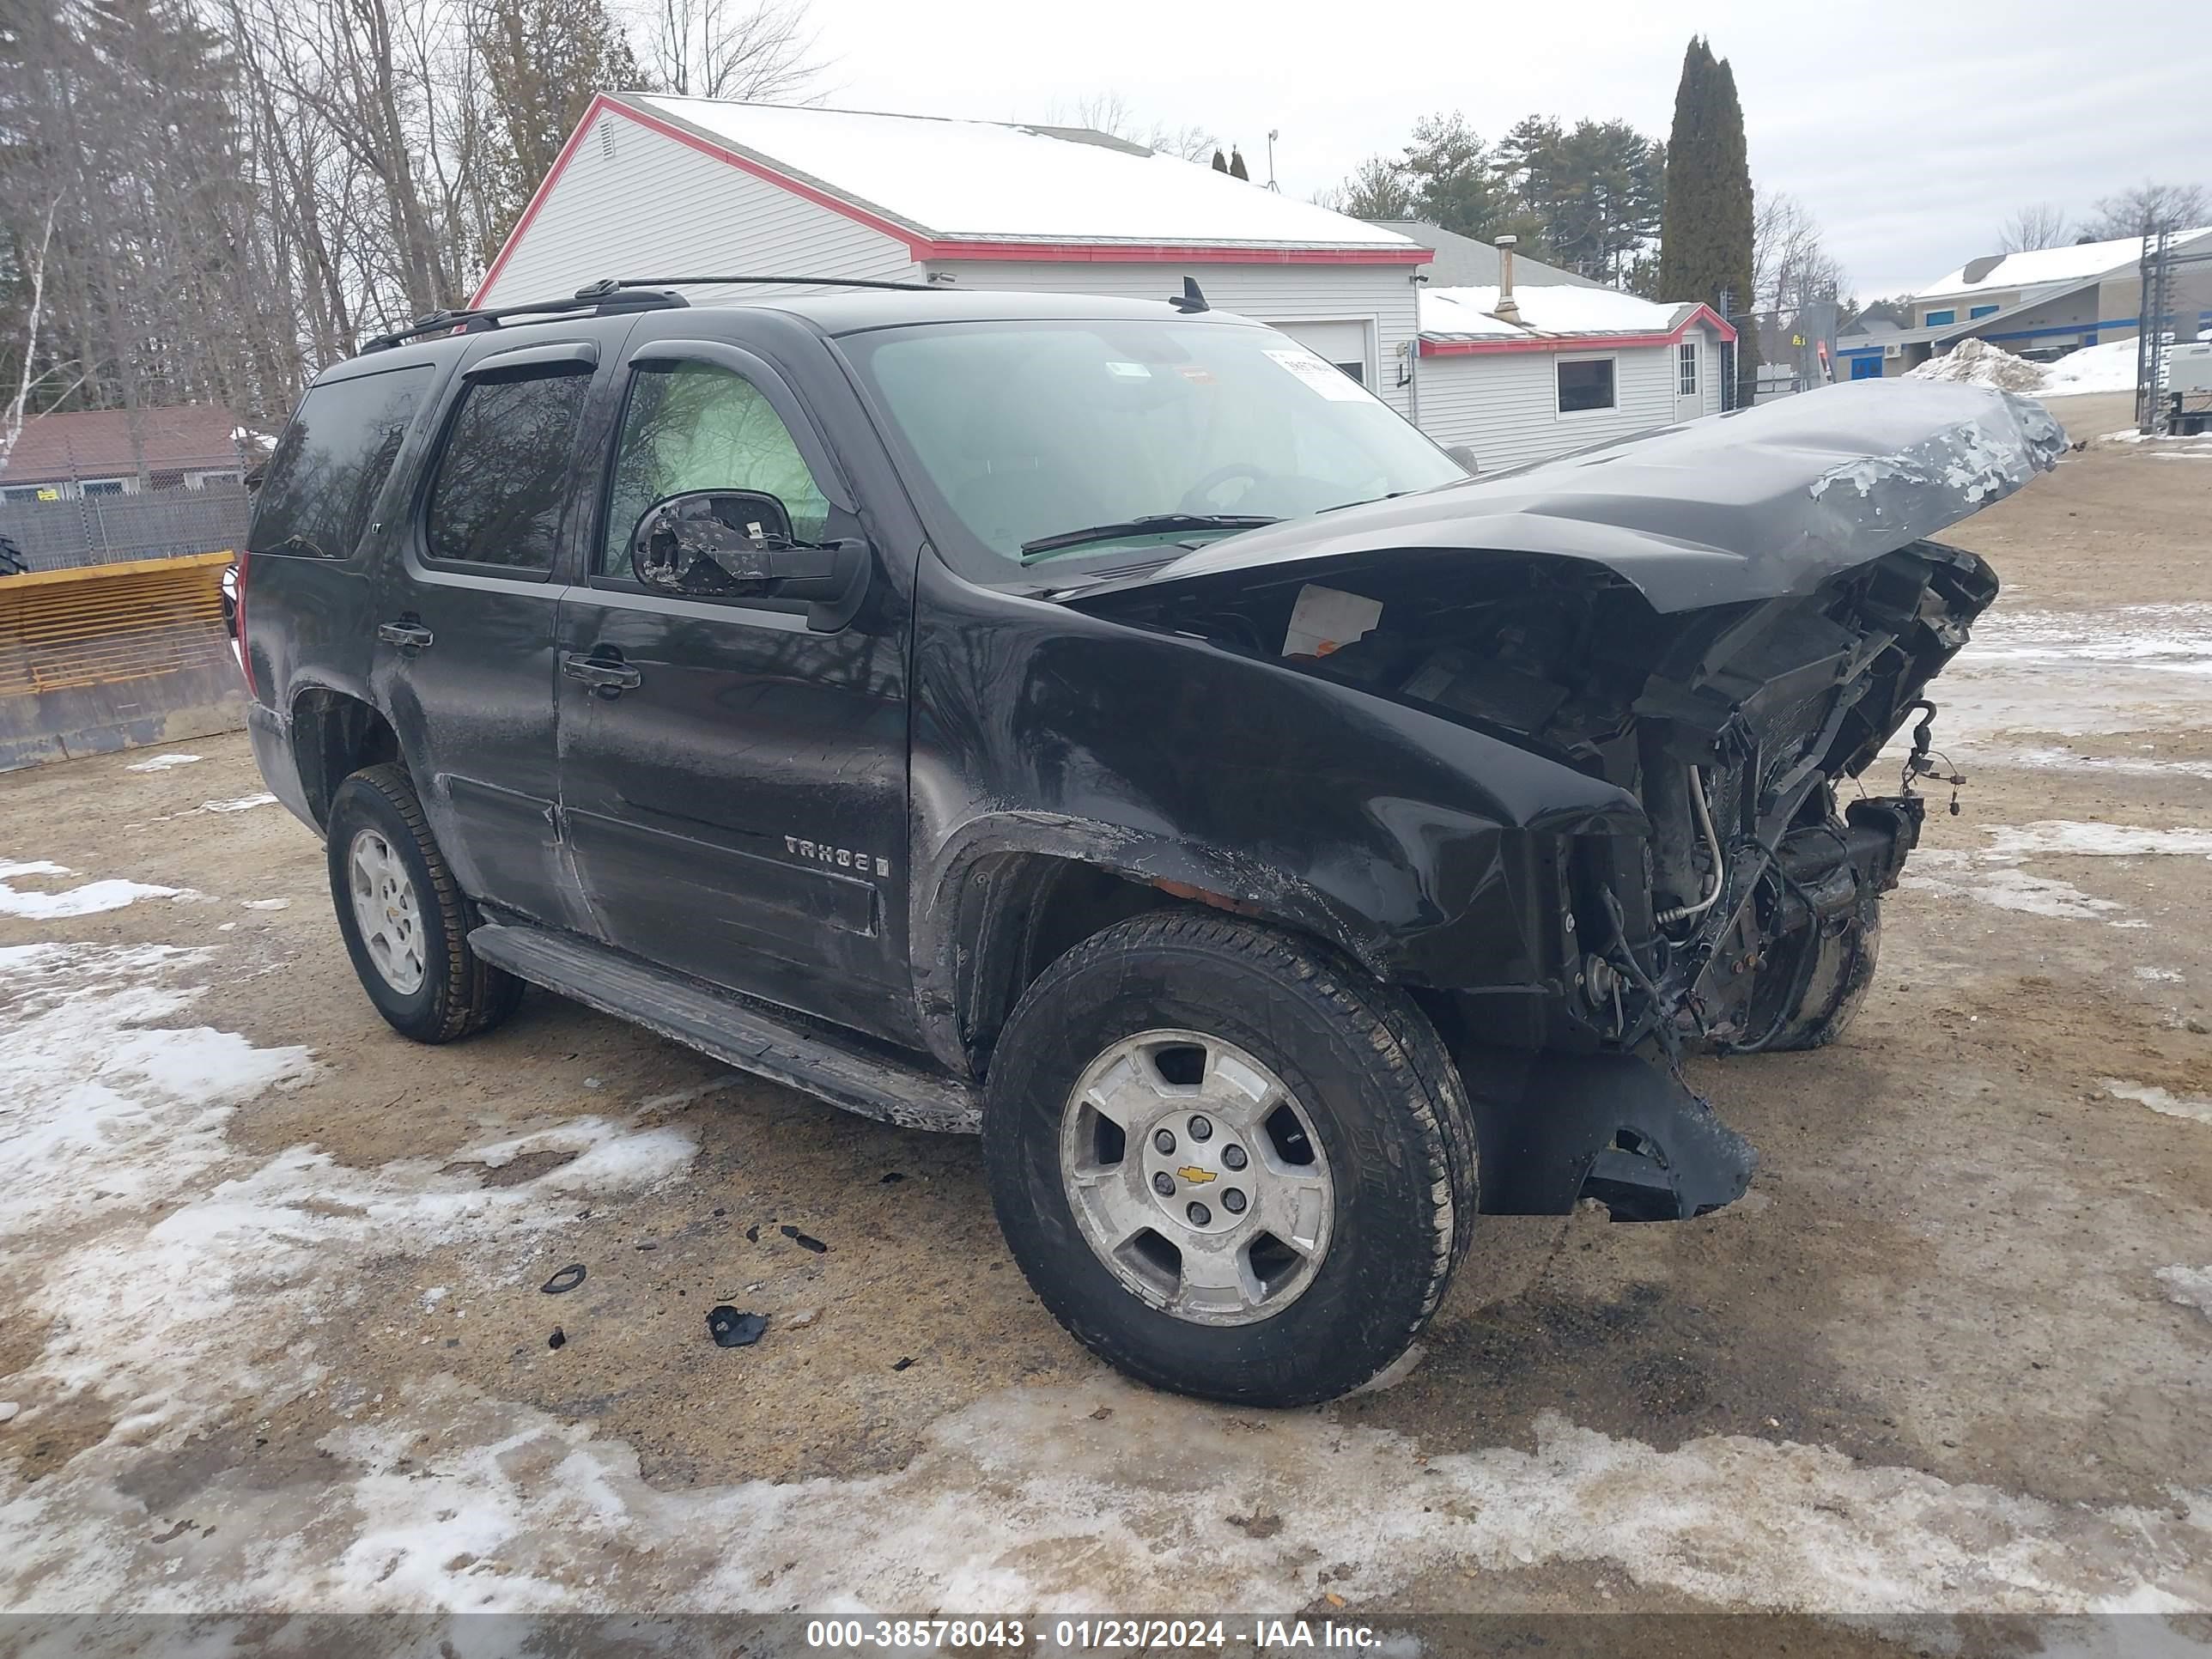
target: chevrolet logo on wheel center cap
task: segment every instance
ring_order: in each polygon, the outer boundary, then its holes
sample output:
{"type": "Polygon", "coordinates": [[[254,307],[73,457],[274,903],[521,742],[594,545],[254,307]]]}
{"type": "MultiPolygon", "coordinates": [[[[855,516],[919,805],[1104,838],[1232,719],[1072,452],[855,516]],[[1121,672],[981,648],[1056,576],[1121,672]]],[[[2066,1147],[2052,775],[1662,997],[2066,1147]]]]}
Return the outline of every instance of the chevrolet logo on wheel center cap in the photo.
{"type": "Polygon", "coordinates": [[[1194,1166],[1183,1166],[1176,1170],[1176,1174],[1185,1182],[1195,1184],[1210,1183],[1217,1179],[1216,1173],[1194,1166]]]}

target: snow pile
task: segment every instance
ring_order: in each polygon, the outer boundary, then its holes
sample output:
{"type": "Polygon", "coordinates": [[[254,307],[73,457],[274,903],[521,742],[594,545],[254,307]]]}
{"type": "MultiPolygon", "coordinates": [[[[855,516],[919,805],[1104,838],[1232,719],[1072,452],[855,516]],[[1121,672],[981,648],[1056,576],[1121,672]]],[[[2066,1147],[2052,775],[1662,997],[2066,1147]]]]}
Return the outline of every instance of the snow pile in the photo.
{"type": "Polygon", "coordinates": [[[2137,341],[2128,337],[2077,350],[2044,368],[2043,392],[2047,397],[2131,392],[2136,388],[2137,372],[2137,341]]]}
{"type": "Polygon", "coordinates": [[[2033,392],[2045,387],[2045,372],[2040,366],[2015,356],[1978,338],[1968,337],[1947,355],[1935,358],[1907,372],[1906,379],[1966,383],[2016,392],[2033,392]]]}

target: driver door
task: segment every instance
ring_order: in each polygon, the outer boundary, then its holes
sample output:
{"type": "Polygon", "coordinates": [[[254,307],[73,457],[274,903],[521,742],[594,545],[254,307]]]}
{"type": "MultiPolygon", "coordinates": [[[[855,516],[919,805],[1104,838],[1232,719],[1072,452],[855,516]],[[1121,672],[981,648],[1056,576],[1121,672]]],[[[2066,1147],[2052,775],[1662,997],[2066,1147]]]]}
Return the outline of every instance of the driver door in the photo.
{"type": "Polygon", "coordinates": [[[816,631],[803,600],[671,593],[640,581],[630,558],[639,525],[667,497],[702,490],[754,491],[775,497],[800,542],[860,537],[856,500],[784,378],[763,359],[728,343],[663,338],[632,345],[609,452],[603,501],[582,582],[563,594],[559,623],[557,717],[561,813],[597,934],[610,945],[732,989],[883,1036],[909,1036],[912,1000],[905,954],[907,800],[906,600],[877,572],[852,619],[831,631],[816,631]]]}

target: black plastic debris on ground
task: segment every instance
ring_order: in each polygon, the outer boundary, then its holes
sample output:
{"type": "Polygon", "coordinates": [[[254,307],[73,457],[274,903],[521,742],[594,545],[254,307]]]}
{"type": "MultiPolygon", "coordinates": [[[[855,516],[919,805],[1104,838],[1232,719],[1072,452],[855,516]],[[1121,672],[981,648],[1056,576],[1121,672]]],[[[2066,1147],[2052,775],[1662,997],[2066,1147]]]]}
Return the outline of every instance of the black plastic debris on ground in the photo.
{"type": "Polygon", "coordinates": [[[562,1328],[556,1326],[551,1333],[548,1340],[548,1349],[557,1351],[564,1346],[567,1340],[564,1332],[562,1328]]]}
{"type": "Polygon", "coordinates": [[[913,1365],[915,1362],[912,1357],[902,1357],[890,1368],[896,1372],[902,1372],[913,1365]]]}
{"type": "Polygon", "coordinates": [[[902,1182],[906,1177],[902,1172],[894,1170],[884,1174],[880,1178],[880,1184],[890,1185],[902,1182]]]}
{"type": "Polygon", "coordinates": [[[749,1346],[758,1341],[768,1328],[768,1316],[760,1314],[740,1311],[730,1305],[721,1304],[711,1310],[706,1318],[710,1334],[717,1346],[726,1348],[749,1346]]]}
{"type": "Polygon", "coordinates": [[[758,1224],[755,1224],[747,1228],[745,1236],[749,1242],[757,1243],[759,1240],[760,1231],[758,1224]]]}
{"type": "Polygon", "coordinates": [[[583,1264],[571,1264],[560,1269],[541,1286],[542,1292],[550,1295],[563,1294],[580,1285],[587,1277],[587,1270],[583,1264]]]}
{"type": "Polygon", "coordinates": [[[830,1247],[823,1242],[804,1232],[793,1226],[786,1224],[781,1228],[781,1233],[811,1252],[820,1254],[827,1253],[830,1247]]]}

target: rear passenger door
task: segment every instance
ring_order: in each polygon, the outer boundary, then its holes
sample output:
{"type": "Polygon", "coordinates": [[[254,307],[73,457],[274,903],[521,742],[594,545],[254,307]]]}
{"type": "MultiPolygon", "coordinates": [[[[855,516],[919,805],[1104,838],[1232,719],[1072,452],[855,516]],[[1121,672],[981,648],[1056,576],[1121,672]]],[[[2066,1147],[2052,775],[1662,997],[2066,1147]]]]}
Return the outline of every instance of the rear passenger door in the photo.
{"type": "MultiPolygon", "coordinates": [[[[616,946],[720,985],[880,1036],[912,1036],[912,995],[904,950],[907,756],[905,583],[886,581],[879,567],[858,613],[830,632],[811,629],[805,603],[762,598],[693,598],[647,588],[632,575],[631,547],[640,521],[656,503],[685,490],[753,490],[776,496],[800,543],[863,537],[855,495],[788,380],[763,357],[726,342],[680,338],[701,326],[678,312],[641,319],[623,368],[603,506],[581,581],[563,598],[560,647],[561,792],[566,834],[601,938],[616,946]]],[[[743,335],[745,320],[724,318],[716,333],[743,335]]]]}
{"type": "Polygon", "coordinates": [[[557,842],[553,687],[558,593],[574,533],[577,465],[585,416],[611,330],[586,321],[573,337],[501,349],[495,334],[467,358],[441,410],[435,445],[400,537],[401,557],[387,561],[376,615],[378,698],[392,716],[441,846],[470,894],[554,926],[581,927],[582,912],[557,842]]]}

